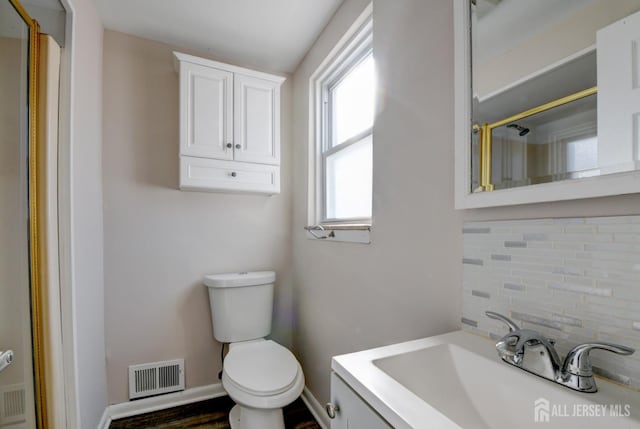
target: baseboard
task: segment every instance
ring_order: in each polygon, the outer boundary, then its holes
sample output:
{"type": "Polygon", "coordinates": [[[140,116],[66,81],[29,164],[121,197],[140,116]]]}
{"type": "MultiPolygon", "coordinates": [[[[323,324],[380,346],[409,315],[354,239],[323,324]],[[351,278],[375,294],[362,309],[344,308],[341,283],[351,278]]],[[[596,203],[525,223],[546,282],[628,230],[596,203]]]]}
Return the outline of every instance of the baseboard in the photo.
{"type": "MultiPolygon", "coordinates": [[[[166,409],[174,407],[206,400],[227,395],[221,384],[217,383],[211,385],[193,388],[180,392],[116,404],[111,405],[106,408],[97,429],[108,429],[111,422],[114,420],[166,409]]],[[[305,387],[302,393],[301,398],[322,429],[330,429],[330,422],[325,412],[323,407],[309,390],[305,387]]]]}
{"type": "Polygon", "coordinates": [[[108,429],[110,424],[113,420],[166,409],[187,404],[198,402],[227,395],[221,384],[217,383],[211,385],[192,388],[179,392],[173,393],[111,405],[106,408],[99,425],[97,429],[108,429]]]}
{"type": "Polygon", "coordinates": [[[326,413],[324,408],[306,386],[305,387],[301,396],[302,399],[322,429],[329,429],[331,425],[330,426],[330,421],[326,413]]]}

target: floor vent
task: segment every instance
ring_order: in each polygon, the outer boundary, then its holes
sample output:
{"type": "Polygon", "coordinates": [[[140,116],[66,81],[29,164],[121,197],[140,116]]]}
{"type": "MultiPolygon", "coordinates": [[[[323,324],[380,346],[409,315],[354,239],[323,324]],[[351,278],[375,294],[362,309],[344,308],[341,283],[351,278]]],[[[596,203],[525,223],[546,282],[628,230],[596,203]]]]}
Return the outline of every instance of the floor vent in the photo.
{"type": "Polygon", "coordinates": [[[24,385],[20,384],[1,386],[0,389],[0,425],[17,423],[25,421],[25,412],[26,402],[24,385]]]}
{"type": "Polygon", "coordinates": [[[176,360],[166,361],[137,365],[129,366],[129,399],[134,399],[184,390],[184,359],[178,359],[176,360]]]}

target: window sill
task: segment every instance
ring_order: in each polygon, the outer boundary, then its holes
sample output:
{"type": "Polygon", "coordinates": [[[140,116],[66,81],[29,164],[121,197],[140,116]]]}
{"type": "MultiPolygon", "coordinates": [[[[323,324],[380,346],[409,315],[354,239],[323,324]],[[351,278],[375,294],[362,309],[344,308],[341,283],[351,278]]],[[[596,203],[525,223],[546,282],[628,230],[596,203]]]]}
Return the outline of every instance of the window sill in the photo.
{"type": "Polygon", "coordinates": [[[306,233],[308,239],[325,241],[342,242],[348,242],[366,244],[370,244],[370,238],[371,224],[335,224],[333,225],[319,225],[307,226],[305,227],[306,233]]]}

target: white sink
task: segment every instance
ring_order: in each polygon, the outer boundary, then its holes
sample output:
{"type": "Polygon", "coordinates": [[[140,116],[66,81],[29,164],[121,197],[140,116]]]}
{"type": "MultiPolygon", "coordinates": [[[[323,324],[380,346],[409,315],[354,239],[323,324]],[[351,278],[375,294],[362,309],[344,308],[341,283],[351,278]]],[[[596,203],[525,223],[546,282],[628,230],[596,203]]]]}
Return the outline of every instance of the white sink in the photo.
{"type": "Polygon", "coordinates": [[[336,357],[332,363],[332,369],[346,381],[362,397],[396,428],[462,428],[466,429],[539,428],[574,428],[640,429],[640,393],[597,379],[599,392],[594,394],[576,392],[503,363],[497,356],[492,342],[465,332],[457,332],[336,357]],[[536,400],[539,412],[538,418],[543,420],[546,409],[549,422],[536,422],[536,400]]]}

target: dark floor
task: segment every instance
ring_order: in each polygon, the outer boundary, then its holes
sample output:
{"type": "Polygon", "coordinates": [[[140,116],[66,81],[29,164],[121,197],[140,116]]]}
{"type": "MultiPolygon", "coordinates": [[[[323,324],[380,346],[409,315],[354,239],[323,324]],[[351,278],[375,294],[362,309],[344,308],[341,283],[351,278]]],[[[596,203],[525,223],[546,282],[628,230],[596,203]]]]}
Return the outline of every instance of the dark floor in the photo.
{"type": "MultiPolygon", "coordinates": [[[[131,417],[115,420],[110,424],[109,429],[159,429],[180,428],[203,429],[229,429],[228,414],[234,403],[228,396],[218,398],[131,417]]],[[[284,408],[284,417],[286,429],[321,429],[301,399],[297,399],[296,401],[284,408]]]]}

